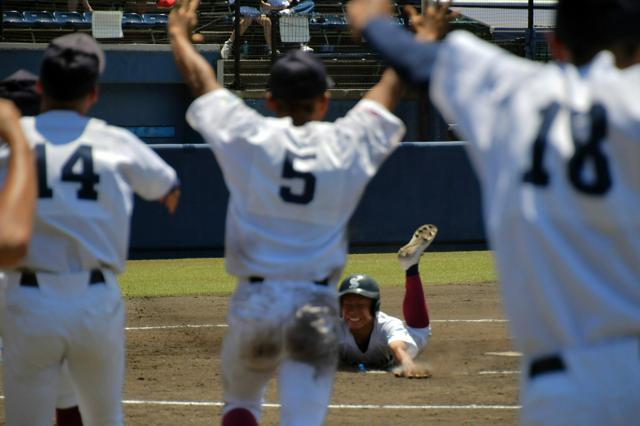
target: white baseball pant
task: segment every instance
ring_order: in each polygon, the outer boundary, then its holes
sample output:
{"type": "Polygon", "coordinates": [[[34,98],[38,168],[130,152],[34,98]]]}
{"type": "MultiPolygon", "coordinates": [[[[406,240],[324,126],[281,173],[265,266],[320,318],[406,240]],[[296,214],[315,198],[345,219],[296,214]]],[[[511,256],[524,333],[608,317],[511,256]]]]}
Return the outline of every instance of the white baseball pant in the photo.
{"type": "Polygon", "coordinates": [[[6,422],[8,426],[49,426],[57,403],[60,372],[66,360],[73,386],[77,393],[79,407],[85,426],[110,426],[123,424],[122,395],[124,376],[124,306],[117,281],[112,273],[103,270],[104,283],[89,285],[89,272],[70,274],[37,273],[38,287],[20,285],[21,273],[9,273],[4,314],[4,374],[6,422]]]}
{"type": "Polygon", "coordinates": [[[522,363],[520,423],[525,426],[626,426],[639,423],[640,415],[640,336],[603,342],[589,347],[562,351],[544,357],[546,367],[534,369],[533,378],[531,367],[533,360],[524,358],[522,363]]]}

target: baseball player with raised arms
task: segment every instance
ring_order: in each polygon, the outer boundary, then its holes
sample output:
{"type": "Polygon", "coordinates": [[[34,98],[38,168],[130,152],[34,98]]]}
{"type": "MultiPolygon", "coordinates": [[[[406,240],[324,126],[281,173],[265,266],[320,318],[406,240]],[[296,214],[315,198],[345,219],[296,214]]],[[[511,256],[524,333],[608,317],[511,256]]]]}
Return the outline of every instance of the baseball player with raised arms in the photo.
{"type": "Polygon", "coordinates": [[[405,294],[402,307],[405,323],[399,319],[380,311],[380,287],[373,278],[364,274],[353,274],[343,280],[338,289],[340,299],[341,317],[340,360],[343,364],[368,369],[392,370],[397,377],[426,378],[432,376],[428,369],[414,362],[415,357],[424,349],[430,336],[429,315],[418,267],[419,261],[422,254],[434,239],[437,233],[437,227],[433,225],[423,225],[417,229],[409,242],[398,251],[398,260],[405,273],[405,294]]]}
{"type": "Polygon", "coordinates": [[[33,157],[32,153],[19,124],[20,114],[12,102],[5,100],[0,100],[0,144],[7,144],[0,148],[4,156],[9,156],[7,175],[0,194],[0,267],[13,266],[25,256],[32,231],[36,194],[36,175],[33,157]]]}
{"type": "MultiPolygon", "coordinates": [[[[41,97],[36,88],[38,77],[28,71],[20,69],[0,82],[0,98],[10,99],[19,109],[23,116],[33,116],[38,114],[40,110],[41,97]]],[[[56,405],[56,426],[81,426],[82,422],[75,395],[65,363],[61,370],[58,385],[58,395],[56,405]]],[[[4,309],[4,303],[6,284],[4,275],[0,273],[0,309],[4,309]]],[[[26,171],[31,167],[34,173],[33,187],[34,207],[36,198],[37,188],[35,174],[35,161],[31,160],[28,164],[26,171]]],[[[33,155],[30,146],[25,143],[30,155],[33,155]]],[[[0,335],[2,327],[2,318],[0,314],[0,335]]],[[[26,242],[23,255],[27,255],[26,242]]],[[[33,213],[31,213],[28,218],[33,219],[33,213]]],[[[18,221],[15,225],[20,226],[18,221]]]]}
{"type": "Polygon", "coordinates": [[[226,223],[226,269],[239,280],[228,309],[229,328],[223,342],[221,359],[224,391],[223,425],[256,425],[260,418],[262,400],[266,385],[274,374],[278,374],[282,425],[321,425],[325,417],[337,364],[338,346],[338,306],[335,286],[345,264],[347,245],[346,226],[367,184],[385,159],[398,146],[405,129],[401,121],[388,111],[398,103],[402,88],[395,73],[387,72],[376,86],[343,118],[333,123],[320,122],[327,112],[329,81],[323,65],[312,55],[298,50],[289,52],[273,65],[268,84],[267,104],[276,114],[276,118],[264,117],[219,85],[211,65],[191,46],[190,35],[196,23],[197,0],[179,1],[170,15],[168,29],[176,62],[197,99],[189,107],[186,118],[211,147],[224,175],[230,194],[226,223]]]}
{"type": "Polygon", "coordinates": [[[447,119],[458,124],[457,130],[468,142],[467,147],[483,187],[485,226],[496,257],[504,303],[516,349],[523,352],[521,374],[522,425],[625,425],[638,424],[640,376],[640,175],[638,165],[640,154],[640,65],[628,66],[640,60],[640,2],[627,0],[558,0],[556,29],[549,45],[558,61],[544,64],[518,58],[465,32],[453,32],[441,43],[419,41],[439,35],[447,20],[445,7],[430,6],[425,17],[412,12],[418,40],[383,16],[388,3],[375,0],[354,0],[350,6],[350,21],[395,68],[415,84],[429,84],[433,100],[447,119]]]}
{"type": "Polygon", "coordinates": [[[179,195],[175,171],[130,132],[84,116],[97,99],[97,81],[105,65],[103,51],[89,35],[74,33],[54,39],[45,50],[41,67],[39,84],[42,94],[42,113],[36,117],[23,117],[23,130],[37,157],[38,181],[38,199],[32,238],[26,258],[7,273],[6,301],[3,316],[4,349],[3,358],[6,421],[8,425],[48,426],[55,408],[62,365],[66,361],[77,397],[84,425],[123,425],[122,392],[124,377],[124,306],[115,275],[123,270],[127,252],[134,191],[145,199],[162,201],[171,213],[175,210],[179,195]]]}

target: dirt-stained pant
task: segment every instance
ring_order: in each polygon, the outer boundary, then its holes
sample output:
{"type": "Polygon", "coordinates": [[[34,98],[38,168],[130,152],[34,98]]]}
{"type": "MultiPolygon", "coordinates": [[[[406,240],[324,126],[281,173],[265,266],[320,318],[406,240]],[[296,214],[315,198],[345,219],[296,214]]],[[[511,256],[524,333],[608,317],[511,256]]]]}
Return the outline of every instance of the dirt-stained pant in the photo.
{"type": "Polygon", "coordinates": [[[230,301],[228,315],[229,328],[222,344],[222,360],[225,412],[241,407],[250,410],[256,419],[260,419],[263,396],[269,379],[278,373],[281,420],[280,425],[322,425],[330,399],[337,360],[337,296],[333,285],[324,286],[308,281],[267,280],[257,283],[241,280],[236,291],[230,301]]]}

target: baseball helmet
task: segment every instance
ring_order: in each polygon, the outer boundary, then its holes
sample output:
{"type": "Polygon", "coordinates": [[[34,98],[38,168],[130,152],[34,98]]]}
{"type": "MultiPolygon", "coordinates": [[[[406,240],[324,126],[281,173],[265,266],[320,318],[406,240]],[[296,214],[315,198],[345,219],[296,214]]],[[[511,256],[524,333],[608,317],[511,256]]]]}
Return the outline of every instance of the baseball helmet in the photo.
{"type": "Polygon", "coordinates": [[[353,274],[344,279],[339,286],[338,293],[340,300],[347,294],[356,294],[373,300],[372,307],[372,315],[375,315],[379,311],[381,302],[380,301],[380,288],[377,282],[370,276],[363,274],[353,274]]]}

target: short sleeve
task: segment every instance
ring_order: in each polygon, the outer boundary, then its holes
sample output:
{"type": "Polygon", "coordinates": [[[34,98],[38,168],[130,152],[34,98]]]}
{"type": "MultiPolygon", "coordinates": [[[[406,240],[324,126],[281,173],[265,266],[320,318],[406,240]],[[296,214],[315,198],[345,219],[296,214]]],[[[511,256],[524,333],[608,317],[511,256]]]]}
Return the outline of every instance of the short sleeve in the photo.
{"type": "Polygon", "coordinates": [[[126,140],[126,149],[128,149],[130,156],[129,161],[122,167],[122,171],[133,191],[141,197],[147,200],[158,200],[167,195],[170,190],[178,185],[178,179],[175,170],[170,166],[156,153],[142,141],[128,131],[122,130],[125,134],[126,140]]]}
{"type": "Polygon", "coordinates": [[[239,141],[251,139],[253,135],[258,134],[262,128],[265,118],[247,105],[239,98],[226,89],[219,89],[201,96],[192,103],[186,112],[186,119],[193,129],[199,132],[217,154],[226,145],[239,141]]]}
{"type": "Polygon", "coordinates": [[[390,316],[383,326],[383,330],[387,338],[387,342],[390,343],[396,341],[402,341],[411,347],[413,347],[417,352],[417,345],[416,343],[409,333],[407,329],[401,320],[390,316]]]}
{"type": "Polygon", "coordinates": [[[458,135],[482,150],[488,149],[493,142],[490,130],[499,118],[497,105],[512,93],[511,88],[526,84],[526,79],[540,70],[542,65],[517,57],[502,49],[486,42],[467,32],[455,31],[446,38],[440,47],[433,71],[430,89],[432,100],[449,123],[456,123],[458,135]]]}
{"type": "Polygon", "coordinates": [[[364,98],[350,110],[345,117],[337,120],[335,124],[338,135],[334,142],[333,150],[337,156],[352,152],[356,155],[355,164],[359,164],[361,169],[366,176],[372,176],[383,162],[400,143],[406,131],[404,124],[400,119],[376,102],[364,98]]]}

